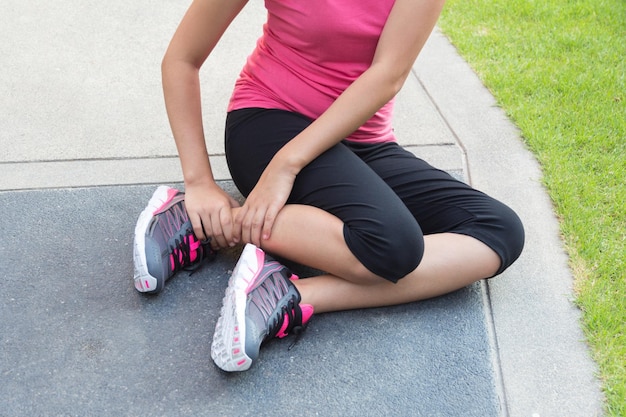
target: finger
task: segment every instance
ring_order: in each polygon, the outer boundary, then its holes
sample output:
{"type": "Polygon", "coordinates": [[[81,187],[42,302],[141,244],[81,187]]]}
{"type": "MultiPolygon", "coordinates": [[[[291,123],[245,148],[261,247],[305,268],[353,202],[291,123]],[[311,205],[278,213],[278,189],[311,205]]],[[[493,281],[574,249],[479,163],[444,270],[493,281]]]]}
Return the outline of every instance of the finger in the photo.
{"type": "Polygon", "coordinates": [[[251,243],[256,244],[253,240],[253,214],[249,212],[244,219],[242,225],[242,238],[243,242],[247,242],[251,243]]]}
{"type": "Polygon", "coordinates": [[[201,241],[206,240],[207,237],[202,223],[202,219],[198,216],[189,217],[192,224],[193,231],[197,239],[201,241]]]}
{"type": "Polygon", "coordinates": [[[261,246],[261,238],[265,217],[265,211],[261,210],[257,210],[253,218],[250,230],[250,238],[253,244],[259,247],[261,246]]]}
{"type": "Polygon", "coordinates": [[[262,230],[261,235],[261,240],[267,240],[270,238],[273,227],[277,213],[277,210],[273,208],[269,208],[265,216],[262,230]]]}
{"type": "Polygon", "coordinates": [[[227,208],[223,208],[220,212],[220,222],[224,238],[226,244],[231,247],[235,245],[233,238],[233,232],[232,215],[231,210],[227,208]]]}
{"type": "Polygon", "coordinates": [[[224,248],[228,246],[225,238],[220,219],[220,215],[211,216],[212,240],[215,240],[220,247],[224,248]]]}
{"type": "Polygon", "coordinates": [[[233,239],[237,242],[242,241],[243,237],[243,233],[242,226],[244,217],[246,213],[247,207],[244,205],[237,213],[234,218],[233,227],[233,239]]]}
{"type": "Polygon", "coordinates": [[[242,226],[242,237],[244,242],[249,242],[257,246],[260,245],[256,236],[259,234],[255,234],[256,224],[259,222],[256,220],[257,216],[257,211],[249,210],[246,215],[243,221],[242,226]]]}

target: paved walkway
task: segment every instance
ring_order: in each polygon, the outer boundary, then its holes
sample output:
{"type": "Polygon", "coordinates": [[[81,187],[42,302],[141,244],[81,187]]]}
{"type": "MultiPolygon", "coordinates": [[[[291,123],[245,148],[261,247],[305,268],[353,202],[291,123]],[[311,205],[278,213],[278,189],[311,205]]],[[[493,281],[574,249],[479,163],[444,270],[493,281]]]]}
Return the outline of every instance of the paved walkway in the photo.
{"type": "MultiPolygon", "coordinates": [[[[396,131],[403,144],[417,154],[511,205],[521,216],[527,229],[527,248],[517,263],[500,277],[437,299],[403,306],[316,316],[300,341],[289,351],[289,341],[270,343],[249,372],[233,375],[222,374],[210,361],[210,341],[228,276],[237,258],[238,250],[225,253],[193,275],[183,274],[170,281],[161,295],[147,298],[132,287],[132,239],[134,224],[157,183],[180,185],[181,174],[161,99],[159,63],[170,37],[185,10],[186,2],[149,3],[145,1],[28,2],[9,0],[3,2],[0,25],[2,71],[0,75],[0,205],[6,209],[0,221],[0,416],[278,416],[295,414],[307,416],[601,416],[602,396],[579,324],[579,313],[572,303],[572,281],[550,202],[542,186],[539,167],[520,139],[520,135],[464,61],[438,31],[433,34],[397,102],[396,131]]],[[[251,2],[203,69],[205,128],[216,174],[225,188],[235,193],[223,160],[222,137],[223,114],[232,83],[258,35],[264,15],[261,2],[251,2]]]]}

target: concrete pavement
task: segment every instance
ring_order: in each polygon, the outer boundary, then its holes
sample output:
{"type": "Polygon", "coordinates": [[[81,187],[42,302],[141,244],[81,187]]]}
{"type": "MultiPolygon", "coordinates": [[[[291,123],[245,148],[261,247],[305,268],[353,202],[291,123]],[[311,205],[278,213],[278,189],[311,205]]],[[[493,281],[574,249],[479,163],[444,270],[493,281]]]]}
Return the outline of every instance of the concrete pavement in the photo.
{"type": "MultiPolygon", "coordinates": [[[[239,251],[225,253],[193,275],[183,274],[170,281],[161,295],[147,298],[132,288],[132,237],[134,222],[157,184],[167,183],[180,187],[181,174],[162,103],[159,64],[168,42],[188,3],[170,1],[156,7],[144,1],[66,4],[4,0],[0,17],[2,71],[0,75],[0,202],[6,213],[0,220],[0,379],[0,416],[66,415],[139,416],[335,415],[340,416],[602,416],[602,397],[572,298],[572,279],[549,198],[542,187],[540,167],[524,146],[519,133],[469,67],[437,30],[430,39],[397,101],[395,130],[402,144],[429,161],[509,204],[523,219],[527,234],[526,249],[516,264],[498,278],[434,300],[397,307],[316,316],[301,340],[289,351],[289,342],[269,343],[250,372],[227,376],[212,365],[208,349],[227,279],[239,251]]],[[[260,32],[264,16],[261,3],[250,2],[203,69],[203,103],[208,144],[216,174],[224,187],[236,195],[223,160],[222,135],[224,112],[232,84],[260,32]]]]}

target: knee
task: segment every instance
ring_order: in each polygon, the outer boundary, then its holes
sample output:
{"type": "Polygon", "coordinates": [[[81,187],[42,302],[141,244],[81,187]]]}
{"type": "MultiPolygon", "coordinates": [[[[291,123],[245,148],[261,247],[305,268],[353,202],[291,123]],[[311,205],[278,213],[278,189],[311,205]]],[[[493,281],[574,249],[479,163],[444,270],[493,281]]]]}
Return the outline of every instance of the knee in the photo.
{"type": "Polygon", "coordinates": [[[412,219],[403,222],[393,221],[388,221],[376,228],[344,227],[344,236],[349,247],[353,253],[367,271],[395,283],[415,269],[421,261],[424,251],[424,243],[423,234],[417,222],[412,219]]]}
{"type": "Polygon", "coordinates": [[[398,239],[393,241],[387,248],[385,255],[381,259],[383,263],[382,267],[384,272],[384,277],[394,283],[414,271],[420,263],[423,257],[424,251],[424,237],[419,227],[415,231],[407,233],[398,234],[398,239]]]}
{"type": "Polygon", "coordinates": [[[503,257],[502,264],[498,273],[502,272],[518,259],[522,252],[525,242],[525,232],[523,224],[520,218],[510,207],[507,212],[503,217],[503,229],[507,231],[507,232],[503,238],[503,257]]]}
{"type": "Polygon", "coordinates": [[[500,203],[499,209],[490,221],[484,221],[478,226],[477,237],[481,239],[499,255],[501,262],[500,266],[494,276],[501,274],[517,260],[521,254],[525,243],[525,233],[523,224],[516,212],[504,204],[500,203]]]}

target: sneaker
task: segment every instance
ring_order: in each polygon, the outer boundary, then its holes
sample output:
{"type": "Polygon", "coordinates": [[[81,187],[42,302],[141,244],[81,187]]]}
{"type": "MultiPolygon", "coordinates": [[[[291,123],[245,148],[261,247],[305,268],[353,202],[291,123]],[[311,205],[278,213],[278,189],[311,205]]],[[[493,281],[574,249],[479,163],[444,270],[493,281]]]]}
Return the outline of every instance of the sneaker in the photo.
{"type": "Polygon", "coordinates": [[[192,270],[200,266],[202,260],[213,256],[214,252],[207,242],[200,242],[195,236],[185,208],[184,199],[184,193],[176,189],[160,185],[154,193],[147,206],[140,215],[135,229],[134,246],[134,282],[136,290],[146,293],[158,293],[163,289],[165,282],[181,269],[192,270]]]}
{"type": "Polygon", "coordinates": [[[216,365],[223,370],[230,372],[247,370],[258,356],[261,344],[272,337],[282,338],[291,332],[298,333],[309,320],[313,313],[313,307],[306,304],[300,304],[300,294],[292,282],[297,276],[293,274],[284,266],[266,254],[262,250],[251,244],[247,244],[233,272],[226,291],[220,316],[216,326],[211,349],[211,356],[216,365]]]}

